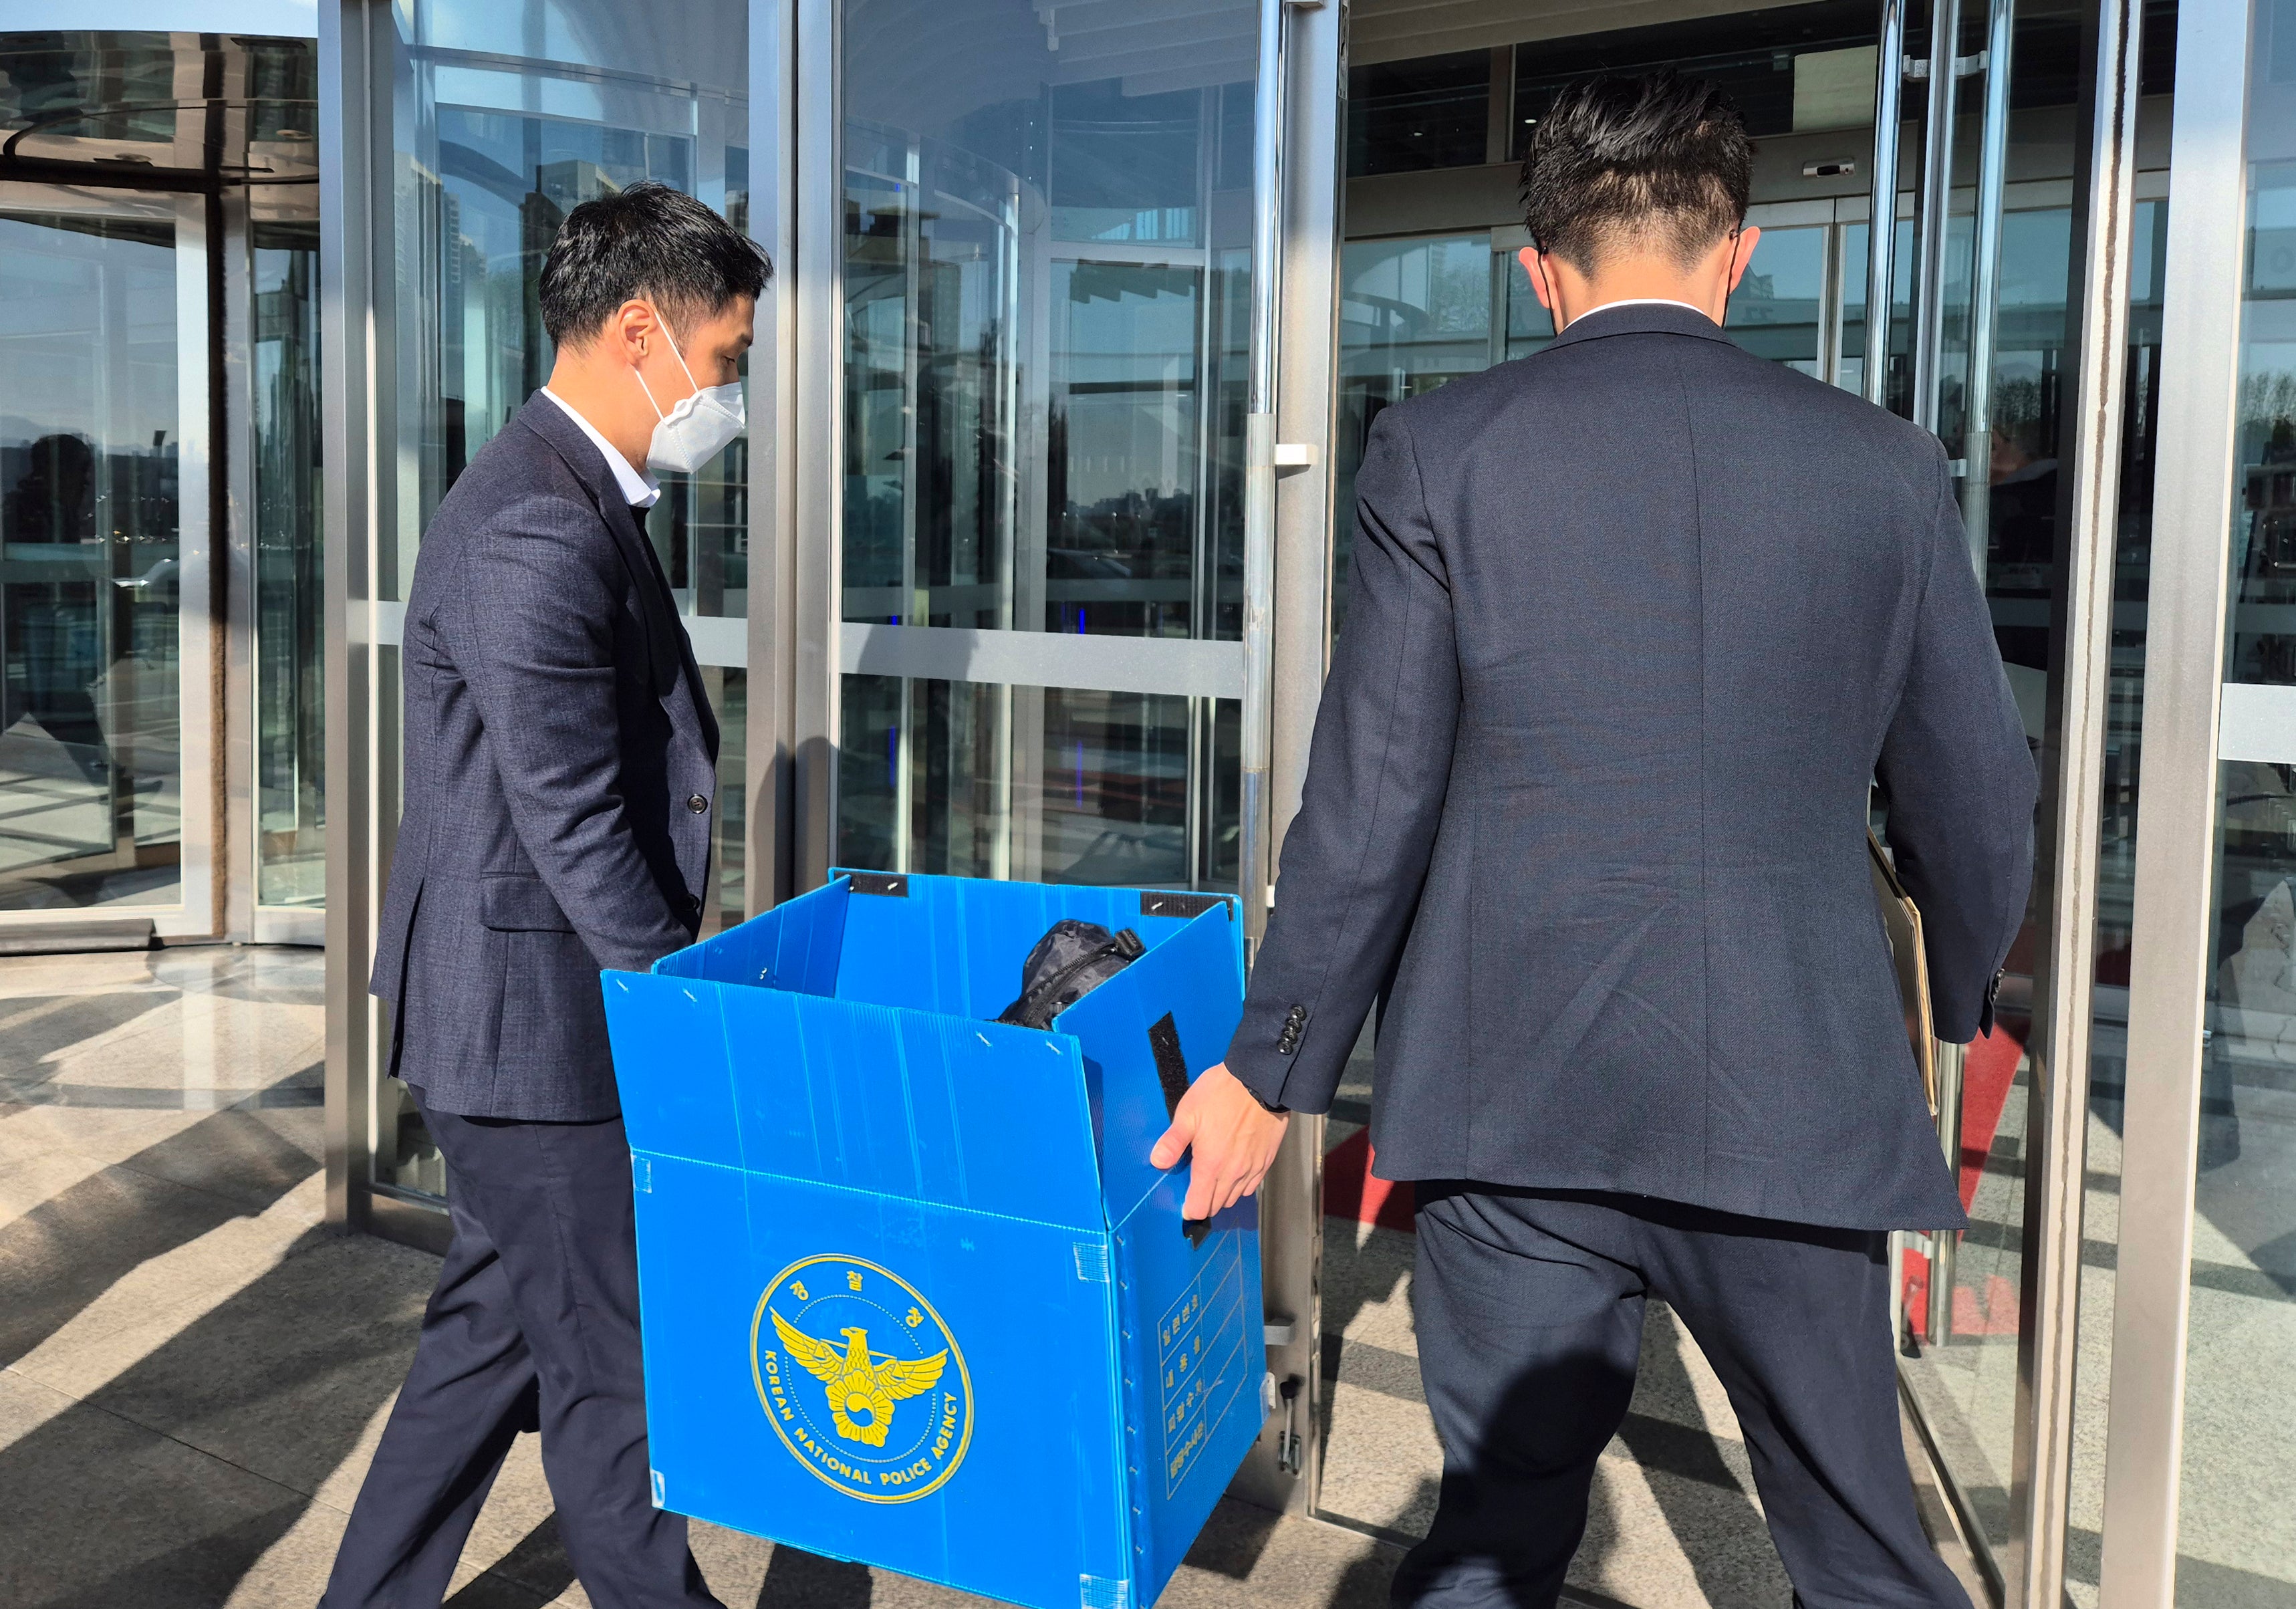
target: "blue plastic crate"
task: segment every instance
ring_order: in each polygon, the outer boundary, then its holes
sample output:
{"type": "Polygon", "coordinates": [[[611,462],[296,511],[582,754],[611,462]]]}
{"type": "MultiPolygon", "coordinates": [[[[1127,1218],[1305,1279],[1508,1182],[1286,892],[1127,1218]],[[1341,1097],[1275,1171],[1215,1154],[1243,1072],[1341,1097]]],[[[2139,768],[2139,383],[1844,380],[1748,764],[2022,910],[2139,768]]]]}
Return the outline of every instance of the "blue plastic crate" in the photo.
{"type": "Polygon", "coordinates": [[[1262,1427],[1265,1362],[1256,1209],[1250,1201],[1193,1229],[1179,1219],[1187,1171],[1158,1172],[1146,1155],[1168,1121],[1174,1042],[1188,1077],[1219,1060],[1241,1015],[1243,946],[1234,903],[1226,898],[856,873],[661,961],[651,973],[607,973],[605,1000],[633,1160],[654,1496],[660,1506],[836,1558],[856,1560],[1039,1609],[1121,1609],[1154,1601],[1262,1427]],[[1047,926],[1066,916],[1138,932],[1148,952],[1038,1032],[990,1021],[1018,993],[1021,961],[1047,926]]]}

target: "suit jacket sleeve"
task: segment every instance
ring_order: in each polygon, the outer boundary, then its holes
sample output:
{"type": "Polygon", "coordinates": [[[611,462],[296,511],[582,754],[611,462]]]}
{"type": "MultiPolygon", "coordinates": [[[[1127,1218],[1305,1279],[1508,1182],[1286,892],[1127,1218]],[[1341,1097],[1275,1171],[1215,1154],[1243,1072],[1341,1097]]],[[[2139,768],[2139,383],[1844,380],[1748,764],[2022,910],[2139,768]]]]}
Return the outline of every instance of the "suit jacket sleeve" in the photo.
{"type": "Polygon", "coordinates": [[[480,535],[462,569],[458,666],[477,705],[519,840],[562,910],[601,966],[640,971],[692,940],[636,841],[619,788],[621,760],[614,634],[631,578],[595,511],[552,499],[531,498],[505,508],[480,535]]]}
{"type": "Polygon", "coordinates": [[[1898,873],[1923,915],[1935,1033],[1948,1042],[1964,1043],[1992,1029],[1994,985],[2023,918],[2031,874],[2037,773],[1995,639],[1988,608],[1968,558],[1965,532],[1940,453],[1926,579],[1917,608],[1906,677],[1875,768],[1888,801],[1887,834],[1898,873]]]}
{"type": "Polygon", "coordinates": [[[1357,526],[1349,612],[1319,707],[1301,807],[1285,838],[1277,903],[1255,960],[1241,1023],[1227,1053],[1227,1067],[1261,1099],[1309,1113],[1326,1111],[1370,1006],[1393,972],[1418,905],[1447,789],[1461,694],[1448,574],[1431,524],[1408,425],[1392,410],[1374,423],[1357,480],[1357,526]]]}

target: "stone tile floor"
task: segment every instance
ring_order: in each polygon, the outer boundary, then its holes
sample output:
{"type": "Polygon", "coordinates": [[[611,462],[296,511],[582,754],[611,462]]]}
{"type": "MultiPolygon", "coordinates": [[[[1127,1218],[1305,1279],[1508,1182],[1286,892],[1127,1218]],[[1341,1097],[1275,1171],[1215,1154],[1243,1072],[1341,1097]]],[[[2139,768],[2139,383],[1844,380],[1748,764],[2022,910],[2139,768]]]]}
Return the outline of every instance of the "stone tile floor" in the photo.
{"type": "MultiPolygon", "coordinates": [[[[313,1605],[413,1341],[436,1259],[375,1238],[331,1235],[322,1225],[321,958],[317,951],[220,948],[0,960],[0,1604],[10,1609],[244,1609],[313,1605]]],[[[1161,1601],[1176,1609],[1229,1605],[1367,1609],[1382,1603],[1402,1538],[1424,1526],[1438,1457],[1417,1390],[1407,1307],[1408,1236],[1332,1223],[1329,1263],[1332,1370],[1325,1506],[1341,1525],[1224,1507],[1161,1601]]],[[[1727,1408],[1702,1363],[1668,1323],[1653,1323],[1635,1418],[1604,1465],[1594,1524],[1575,1579],[1587,1600],[1623,1599],[1646,1609],[1784,1605],[1788,1591],[1761,1531],[1727,1408]]],[[[494,1490],[455,1579],[455,1609],[587,1604],[564,1560],[532,1438],[524,1438],[494,1490]]],[[[716,1591],[734,1609],[893,1609],[974,1602],[963,1595],[698,1525],[694,1547],[716,1591]]]]}

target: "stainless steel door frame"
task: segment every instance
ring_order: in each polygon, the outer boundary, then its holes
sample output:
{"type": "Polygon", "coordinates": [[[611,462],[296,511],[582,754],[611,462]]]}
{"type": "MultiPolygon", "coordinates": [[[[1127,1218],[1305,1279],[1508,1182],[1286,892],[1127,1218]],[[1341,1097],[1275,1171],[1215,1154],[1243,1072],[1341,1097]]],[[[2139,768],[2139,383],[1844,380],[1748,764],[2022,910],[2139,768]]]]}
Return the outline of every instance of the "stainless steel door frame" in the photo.
{"type": "Polygon", "coordinates": [[[2086,31],[2094,40],[2075,173],[2071,329],[2077,366],[2071,371],[2070,518],[2055,611],[2061,624],[2051,655],[2057,664],[2045,739],[2037,886],[2041,891],[2046,958],[2037,972],[2027,1126],[2029,1158],[2022,1273],[2009,1601],[2017,1605],[2055,1605],[2062,1599],[2073,1438],[2075,1369],[2090,1085],[2097,895],[2121,464],[2143,0],[2101,0],[2086,31]]]}
{"type": "MultiPolygon", "coordinates": [[[[1332,530],[1332,472],[1335,422],[1345,102],[1343,7],[1287,0],[1283,104],[1285,156],[1282,168],[1279,265],[1271,288],[1277,296],[1271,488],[1274,500],[1267,677],[1267,779],[1264,798],[1270,889],[1280,875],[1283,837],[1297,813],[1327,662],[1332,530]]],[[[1260,1506],[1291,1513],[1316,1510],[1322,1476],[1320,1295],[1324,1119],[1297,1115],[1260,1195],[1264,1296],[1269,1325],[1267,1367],[1276,1381],[1293,1387],[1236,1477],[1234,1493],[1260,1506]]]]}
{"type": "Polygon", "coordinates": [[[2214,924],[2219,727],[2224,674],[2246,217],[2244,131],[2252,27],[2246,0],[2183,0],[2179,7],[2170,174],[2172,223],[2167,250],[2142,740],[2145,770],[2138,809],[2123,1156],[2105,1459],[2100,1609],[2166,1609],[2174,1603],[2200,1096],[2214,924]]]}
{"type": "Polygon", "coordinates": [[[375,1088],[385,1055],[384,1027],[366,990],[383,874],[396,824],[397,753],[382,691],[390,648],[377,628],[381,546],[395,526],[394,470],[382,447],[392,438],[390,376],[396,334],[390,294],[395,264],[377,248],[390,240],[390,70],[397,38],[388,0],[323,0],[318,15],[321,255],[324,572],[328,843],[325,915],[325,1189],[329,1223],[365,1230],[386,1215],[403,1220],[398,1238],[439,1237],[444,1215],[394,1201],[372,1189],[375,1088]]]}
{"type": "Polygon", "coordinates": [[[2006,158],[2015,0],[1988,0],[1983,116],[1976,185],[1967,407],[1964,447],[1963,513],[1969,529],[1972,563],[1982,584],[1987,567],[1990,479],[1984,467],[1989,463],[1993,369],[1997,349],[1999,261],[2005,211],[2006,158]]]}
{"type": "Polygon", "coordinates": [[[1945,287],[1960,64],[1956,61],[1962,0],[1931,0],[1930,52],[1923,66],[1927,91],[1915,242],[1915,291],[1911,343],[1914,421],[1935,434],[1938,429],[1942,378],[1945,287]]]}
{"type": "Polygon", "coordinates": [[[1882,221],[1896,218],[1900,166],[1899,146],[1906,35],[1905,0],[1882,0],[1877,51],[1876,91],[1867,248],[1867,283],[1863,391],[1868,401],[1885,405],[1892,303],[1895,230],[1882,221]]]}
{"type": "Polygon", "coordinates": [[[797,644],[804,586],[797,533],[797,307],[806,286],[797,254],[797,132],[799,6],[765,0],[749,8],[749,227],[774,265],[774,281],[758,311],[758,339],[749,351],[749,697],[746,759],[746,909],[754,916],[799,892],[798,776],[824,769],[821,758],[803,759],[807,743],[827,743],[820,716],[803,721],[797,644]]]}

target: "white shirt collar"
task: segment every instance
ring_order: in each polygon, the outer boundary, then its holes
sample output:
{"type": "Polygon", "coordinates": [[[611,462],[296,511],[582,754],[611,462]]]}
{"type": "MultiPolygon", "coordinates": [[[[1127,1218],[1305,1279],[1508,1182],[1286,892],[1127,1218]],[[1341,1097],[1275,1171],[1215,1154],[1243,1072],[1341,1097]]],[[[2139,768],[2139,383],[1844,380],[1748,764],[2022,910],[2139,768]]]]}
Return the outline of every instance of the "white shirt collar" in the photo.
{"type": "Polygon", "coordinates": [[[1685,308],[1712,322],[1711,316],[1703,308],[1677,299],[1644,297],[1645,298],[1626,298],[1603,303],[1578,315],[1570,321],[1572,324],[1593,314],[1616,308],[1644,305],[1661,305],[1685,308]]]}
{"type": "Polygon", "coordinates": [[[599,448],[627,503],[636,508],[650,508],[661,495],[659,481],[634,467],[593,424],[564,399],[545,387],[541,393],[557,405],[599,448]]]}

